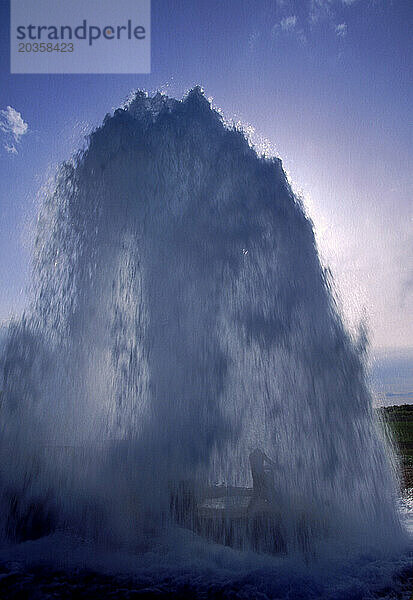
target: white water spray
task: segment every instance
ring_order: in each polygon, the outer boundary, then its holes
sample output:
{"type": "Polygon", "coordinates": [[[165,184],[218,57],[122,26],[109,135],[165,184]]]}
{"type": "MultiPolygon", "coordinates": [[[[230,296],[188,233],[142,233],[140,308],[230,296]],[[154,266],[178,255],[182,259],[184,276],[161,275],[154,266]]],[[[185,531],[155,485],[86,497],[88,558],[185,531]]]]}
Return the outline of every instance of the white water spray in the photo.
{"type": "Polygon", "coordinates": [[[60,168],[53,190],[43,199],[35,248],[33,308],[18,322],[10,326],[2,362],[4,379],[0,443],[3,535],[20,539],[58,526],[110,541],[149,544],[154,531],[172,526],[174,520],[210,537],[248,549],[251,544],[251,523],[247,517],[219,523],[220,533],[194,520],[193,507],[185,497],[171,513],[171,500],[187,489],[222,483],[243,488],[251,485],[248,457],[251,447],[261,448],[275,462],[272,491],[278,527],[255,531],[255,548],[271,552],[271,535],[282,536],[282,552],[293,552],[304,545],[309,550],[325,539],[363,548],[397,545],[403,536],[396,508],[396,483],[384,445],[377,431],[360,353],[344,329],[316,251],[312,226],[291,190],[279,160],[259,158],[240,132],[226,127],[197,87],[180,102],[158,94],[153,99],[140,92],[92,134],[86,151],[60,168]]]}

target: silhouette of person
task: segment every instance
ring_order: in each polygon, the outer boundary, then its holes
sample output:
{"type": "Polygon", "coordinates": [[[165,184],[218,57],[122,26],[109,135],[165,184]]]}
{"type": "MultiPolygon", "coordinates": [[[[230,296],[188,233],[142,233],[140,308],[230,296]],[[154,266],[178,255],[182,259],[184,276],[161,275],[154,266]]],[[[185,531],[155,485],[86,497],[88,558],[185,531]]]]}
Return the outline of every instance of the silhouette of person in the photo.
{"type": "Polygon", "coordinates": [[[270,485],[268,469],[266,469],[266,465],[275,466],[275,463],[260,449],[256,448],[250,453],[249,458],[250,465],[253,483],[253,495],[249,507],[250,508],[258,501],[269,503],[271,496],[271,485],[270,485]]]}

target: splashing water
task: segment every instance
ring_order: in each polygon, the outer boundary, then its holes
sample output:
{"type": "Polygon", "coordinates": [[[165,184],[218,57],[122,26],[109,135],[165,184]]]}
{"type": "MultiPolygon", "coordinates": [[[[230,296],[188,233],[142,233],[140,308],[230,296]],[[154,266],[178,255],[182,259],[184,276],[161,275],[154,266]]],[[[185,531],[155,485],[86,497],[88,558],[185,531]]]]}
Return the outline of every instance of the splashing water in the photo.
{"type": "MultiPolygon", "coordinates": [[[[9,327],[2,361],[3,389],[0,448],[1,524],[3,538],[24,539],[59,528],[113,543],[148,548],[160,531],[171,536],[176,522],[214,540],[248,550],[274,551],[274,537],[282,541],[275,549],[287,555],[303,550],[311,557],[326,543],[361,550],[398,548],[405,540],[396,507],[397,485],[389,456],[373,416],[361,353],[344,329],[316,251],[312,225],[289,185],[279,159],[259,158],[240,131],[226,127],[197,87],[181,101],[139,93],[91,134],[87,150],[60,167],[52,189],[44,195],[35,246],[34,289],[32,309],[9,327]],[[205,486],[224,496],[231,489],[245,494],[251,485],[249,454],[252,448],[261,448],[272,460],[271,508],[251,518],[239,498],[234,500],[239,516],[201,518],[193,504],[205,486]]],[[[220,513],[215,503],[210,514],[220,513]]]]}

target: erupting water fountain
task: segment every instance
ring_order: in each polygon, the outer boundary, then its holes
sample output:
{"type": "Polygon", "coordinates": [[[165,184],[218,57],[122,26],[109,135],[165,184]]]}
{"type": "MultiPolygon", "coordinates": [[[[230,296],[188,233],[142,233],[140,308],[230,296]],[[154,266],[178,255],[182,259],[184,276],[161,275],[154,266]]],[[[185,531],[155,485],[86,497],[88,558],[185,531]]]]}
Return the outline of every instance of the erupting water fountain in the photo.
{"type": "Polygon", "coordinates": [[[33,303],[24,316],[10,326],[2,360],[3,390],[0,446],[1,522],[3,537],[27,539],[61,528],[112,543],[150,546],[152,537],[183,526],[212,541],[238,548],[288,554],[302,550],[310,555],[324,540],[366,548],[400,543],[402,531],[395,505],[397,485],[385,447],[375,423],[360,350],[344,328],[316,250],[312,225],[291,189],[279,159],[259,157],[239,130],[225,125],[197,87],[180,102],[159,94],[151,98],[140,92],[91,134],[87,149],[61,167],[43,198],[35,246],[33,303]],[[271,459],[267,497],[254,499],[249,456],[257,448],[271,459]]]}

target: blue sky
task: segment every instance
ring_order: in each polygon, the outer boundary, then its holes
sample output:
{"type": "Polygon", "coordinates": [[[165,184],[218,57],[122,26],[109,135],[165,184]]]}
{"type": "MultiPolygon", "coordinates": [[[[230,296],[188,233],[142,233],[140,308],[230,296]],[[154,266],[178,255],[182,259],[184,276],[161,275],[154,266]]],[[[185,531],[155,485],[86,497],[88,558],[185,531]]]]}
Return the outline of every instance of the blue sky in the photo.
{"type": "Polygon", "coordinates": [[[58,162],[70,156],[83,141],[85,134],[126,99],[132,89],[160,90],[180,98],[194,84],[201,84],[227,119],[244,123],[256,144],[280,156],[296,190],[303,195],[308,212],[314,221],[322,260],[331,266],[350,327],[366,317],[374,346],[413,346],[413,217],[412,194],[412,49],[413,3],[406,0],[152,0],[152,74],[144,75],[9,75],[9,2],[1,0],[0,75],[0,322],[22,311],[27,301],[30,270],[30,248],[36,212],[36,194],[58,162]]]}

